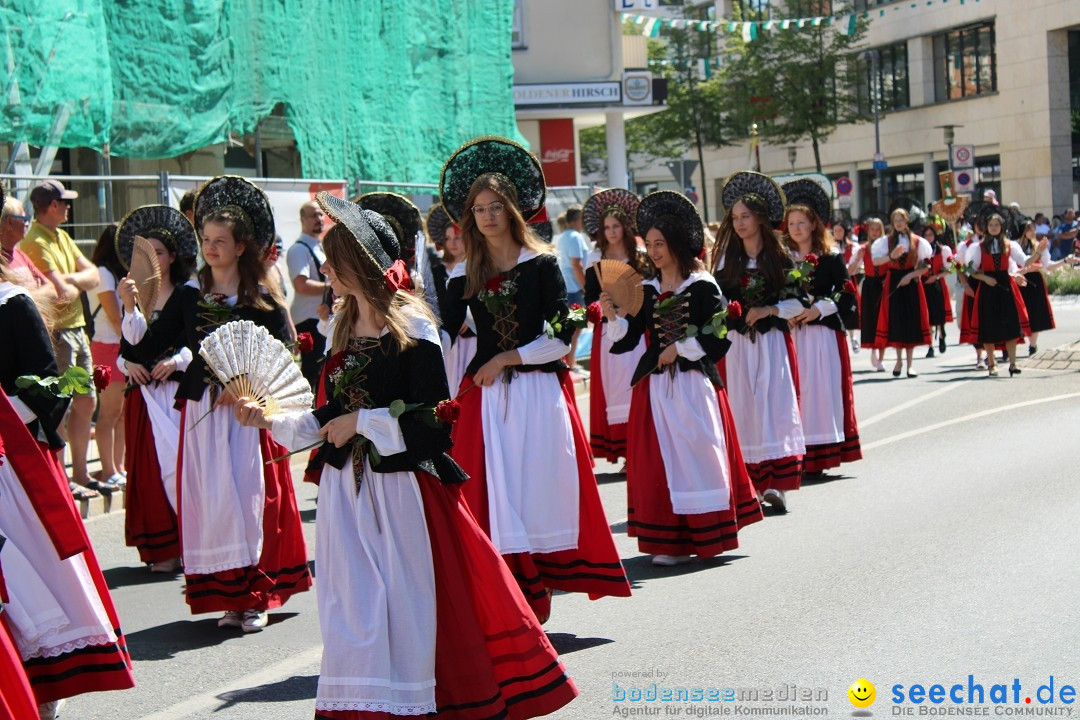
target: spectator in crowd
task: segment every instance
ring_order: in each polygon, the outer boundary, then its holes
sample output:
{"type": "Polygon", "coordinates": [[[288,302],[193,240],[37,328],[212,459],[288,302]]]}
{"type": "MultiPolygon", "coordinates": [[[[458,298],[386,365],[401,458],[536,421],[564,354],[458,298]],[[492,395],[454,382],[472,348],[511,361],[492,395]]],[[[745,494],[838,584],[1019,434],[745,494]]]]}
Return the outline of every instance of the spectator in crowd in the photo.
{"type": "MultiPolygon", "coordinates": [[[[97,268],[86,259],[70,236],[60,226],[68,221],[71,200],[77,198],[77,192],[66,189],[60,181],[51,178],[40,181],[31,191],[30,198],[35,218],[19,246],[54,287],[57,293],[58,313],[51,337],[60,374],[75,364],[92,375],[93,365],[90,344],[86,331],[80,293],[94,291],[100,283],[97,268]]],[[[75,396],[72,400],[66,423],[66,439],[71,450],[72,470],[72,492],[77,493],[90,482],[87,461],[91,424],[96,398],[92,387],[89,394],[75,396]]]]}
{"type": "Polygon", "coordinates": [[[25,238],[27,227],[32,219],[26,213],[24,206],[19,200],[10,195],[5,198],[3,209],[0,213],[0,253],[7,264],[7,274],[11,280],[28,288],[48,288],[50,292],[54,292],[52,286],[24,252],[16,246],[25,238]]]}
{"type": "MultiPolygon", "coordinates": [[[[572,307],[576,304],[580,306],[584,306],[584,292],[585,276],[584,261],[591,249],[589,241],[583,230],[582,205],[573,205],[566,210],[567,229],[559,235],[557,240],[558,262],[565,283],[568,304],[572,307]]],[[[581,330],[577,330],[574,334],[567,362],[572,372],[580,376],[587,376],[586,372],[577,366],[576,353],[576,345],[581,330]]]]}
{"type": "Polygon", "coordinates": [[[328,317],[331,291],[326,276],[320,271],[326,260],[320,238],[324,232],[325,214],[316,202],[310,201],[300,207],[301,235],[289,249],[286,256],[288,271],[295,293],[291,313],[298,333],[309,332],[313,341],[313,347],[307,352],[301,352],[301,365],[302,373],[317,393],[326,347],[326,337],[318,332],[319,317],[328,317]]]}
{"type": "Polygon", "coordinates": [[[1067,207],[1063,212],[1062,223],[1055,229],[1052,256],[1052,260],[1059,260],[1072,253],[1074,245],[1080,230],[1080,223],[1078,223],[1075,210],[1067,207]]]}
{"type": "Polygon", "coordinates": [[[1049,236],[1051,229],[1050,225],[1045,214],[1040,212],[1035,215],[1034,221],[1035,225],[1036,239],[1040,240],[1045,237],[1049,236]]]}
{"type": "Polygon", "coordinates": [[[996,192],[992,189],[986,189],[983,194],[983,200],[987,203],[997,206],[999,203],[997,199],[996,192]]]}
{"type": "Polygon", "coordinates": [[[99,480],[90,482],[89,487],[107,494],[126,485],[125,452],[125,425],[123,421],[125,378],[117,364],[120,349],[122,316],[121,301],[117,292],[118,284],[127,274],[117,255],[116,240],[117,224],[108,225],[100,236],[91,256],[91,261],[97,268],[99,284],[91,296],[91,353],[95,367],[108,367],[110,371],[106,386],[99,390],[99,403],[95,432],[95,440],[98,448],[101,465],[99,480]]]}
{"type": "Polygon", "coordinates": [[[181,197],[179,207],[180,211],[186,216],[193,226],[195,222],[194,217],[194,207],[196,191],[193,189],[185,192],[181,197]]]}

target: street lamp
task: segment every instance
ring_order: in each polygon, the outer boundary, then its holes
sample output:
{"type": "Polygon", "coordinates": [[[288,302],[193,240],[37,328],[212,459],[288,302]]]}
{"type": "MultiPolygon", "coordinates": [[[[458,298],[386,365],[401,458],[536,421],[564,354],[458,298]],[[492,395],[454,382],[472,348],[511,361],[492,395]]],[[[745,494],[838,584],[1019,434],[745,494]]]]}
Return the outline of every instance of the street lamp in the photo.
{"type": "Polygon", "coordinates": [[[962,125],[948,124],[934,127],[944,130],[944,140],[948,150],[948,168],[951,172],[953,169],[952,154],[952,148],[955,138],[955,129],[964,127],[962,125]]]}
{"type": "Polygon", "coordinates": [[[870,98],[873,108],[875,132],[875,145],[874,166],[876,185],[877,210],[883,211],[886,205],[885,200],[885,187],[883,173],[883,165],[884,157],[881,151],[880,130],[880,109],[881,81],[879,70],[880,53],[878,48],[861,52],[862,57],[870,56],[871,62],[871,69],[870,98]]]}
{"type": "Polygon", "coordinates": [[[788,158],[791,167],[791,171],[794,172],[797,155],[798,146],[787,146],[788,158]]]}

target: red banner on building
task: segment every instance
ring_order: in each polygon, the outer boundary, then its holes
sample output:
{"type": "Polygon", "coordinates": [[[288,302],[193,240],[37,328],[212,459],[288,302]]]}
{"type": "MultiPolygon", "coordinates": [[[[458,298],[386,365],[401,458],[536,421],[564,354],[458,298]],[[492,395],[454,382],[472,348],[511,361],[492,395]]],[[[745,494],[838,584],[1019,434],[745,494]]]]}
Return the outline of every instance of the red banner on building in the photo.
{"type": "Polygon", "coordinates": [[[539,153],[546,181],[549,186],[577,185],[573,119],[545,119],[539,121],[540,147],[539,153]]]}

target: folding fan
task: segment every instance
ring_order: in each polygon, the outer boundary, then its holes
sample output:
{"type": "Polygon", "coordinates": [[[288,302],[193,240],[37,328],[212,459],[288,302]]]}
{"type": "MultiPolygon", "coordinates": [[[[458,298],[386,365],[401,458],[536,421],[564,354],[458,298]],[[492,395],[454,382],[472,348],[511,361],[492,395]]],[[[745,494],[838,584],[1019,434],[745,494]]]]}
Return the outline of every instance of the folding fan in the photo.
{"type": "Polygon", "coordinates": [[[225,323],[201,341],[199,352],[210,368],[234,398],[249,397],[262,405],[267,415],[311,410],[313,398],[311,389],[289,349],[262,327],[248,320],[225,323]]]}
{"type": "Polygon", "coordinates": [[[129,276],[135,283],[138,290],[139,302],[144,314],[148,317],[155,310],[157,299],[161,285],[161,271],[154,247],[148,240],[140,236],[135,236],[134,241],[129,271],[129,276]]]}
{"type": "Polygon", "coordinates": [[[612,259],[602,259],[596,265],[597,276],[603,290],[610,295],[615,306],[631,315],[636,315],[641,309],[644,299],[644,289],[642,285],[642,278],[631,266],[624,262],[612,259]]]}

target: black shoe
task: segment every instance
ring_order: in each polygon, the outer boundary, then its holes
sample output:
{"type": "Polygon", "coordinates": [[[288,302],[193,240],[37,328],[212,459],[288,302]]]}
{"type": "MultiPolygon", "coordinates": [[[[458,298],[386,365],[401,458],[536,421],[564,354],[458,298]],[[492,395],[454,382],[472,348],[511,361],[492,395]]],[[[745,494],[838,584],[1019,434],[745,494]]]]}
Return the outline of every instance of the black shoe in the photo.
{"type": "Polygon", "coordinates": [[[940,353],[944,354],[946,351],[946,340],[944,332],[941,332],[939,339],[938,348],[940,353]]]}
{"type": "Polygon", "coordinates": [[[1021,369],[1014,365],[1009,365],[1009,372],[1010,376],[1021,374],[1021,369]]]}
{"type": "Polygon", "coordinates": [[[1028,354],[1029,357],[1034,355],[1038,352],[1037,347],[1033,345],[1029,345],[1028,354]]]}
{"type": "Polygon", "coordinates": [[[930,346],[925,356],[927,358],[934,358],[935,356],[935,352],[933,346],[930,346]]]}

